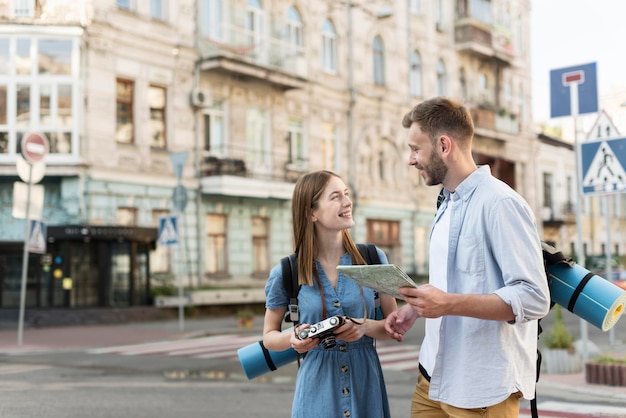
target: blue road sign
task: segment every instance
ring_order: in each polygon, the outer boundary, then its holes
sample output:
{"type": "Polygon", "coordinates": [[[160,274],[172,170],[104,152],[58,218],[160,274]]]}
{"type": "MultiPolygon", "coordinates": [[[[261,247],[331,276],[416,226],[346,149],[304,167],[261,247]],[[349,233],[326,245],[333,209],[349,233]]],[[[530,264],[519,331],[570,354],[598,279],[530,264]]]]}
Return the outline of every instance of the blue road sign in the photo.
{"type": "Polygon", "coordinates": [[[573,111],[578,114],[593,113],[598,112],[598,97],[596,63],[592,63],[552,70],[550,72],[550,92],[551,116],[552,118],[572,115],[573,111]],[[572,89],[576,89],[578,100],[578,108],[572,111],[572,89]]]}
{"type": "Polygon", "coordinates": [[[618,138],[591,142],[582,143],[580,148],[582,172],[582,193],[586,195],[595,194],[606,194],[626,192],[626,172],[624,167],[626,167],[626,138],[618,138]]]}
{"type": "Polygon", "coordinates": [[[166,246],[174,245],[179,243],[178,222],[178,217],[175,215],[167,215],[159,218],[158,239],[159,244],[166,246]]]}

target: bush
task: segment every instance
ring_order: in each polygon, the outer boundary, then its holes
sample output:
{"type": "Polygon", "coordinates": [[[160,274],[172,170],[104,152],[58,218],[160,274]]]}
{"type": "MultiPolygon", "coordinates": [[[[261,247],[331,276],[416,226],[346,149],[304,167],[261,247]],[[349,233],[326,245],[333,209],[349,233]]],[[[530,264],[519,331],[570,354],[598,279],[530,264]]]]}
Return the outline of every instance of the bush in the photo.
{"type": "Polygon", "coordinates": [[[563,320],[561,308],[559,305],[555,305],[553,309],[554,313],[554,323],[549,333],[545,336],[544,343],[545,347],[551,349],[569,349],[573,348],[574,337],[566,328],[563,320]]]}

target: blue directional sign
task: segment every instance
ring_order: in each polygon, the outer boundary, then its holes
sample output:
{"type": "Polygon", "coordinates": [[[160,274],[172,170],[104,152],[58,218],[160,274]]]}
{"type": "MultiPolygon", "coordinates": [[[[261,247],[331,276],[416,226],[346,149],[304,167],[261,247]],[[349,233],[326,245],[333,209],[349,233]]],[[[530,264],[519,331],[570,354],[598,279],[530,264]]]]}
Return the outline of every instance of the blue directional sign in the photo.
{"type": "Polygon", "coordinates": [[[178,222],[178,217],[175,215],[167,215],[159,218],[158,239],[159,244],[166,246],[174,245],[179,243],[178,222]]]}
{"type": "Polygon", "coordinates": [[[582,193],[586,195],[595,194],[606,194],[626,192],[626,138],[619,138],[590,142],[582,143],[580,148],[582,173],[582,193]]]}
{"type": "Polygon", "coordinates": [[[591,63],[582,65],[563,68],[550,71],[550,88],[551,116],[552,118],[572,115],[574,113],[578,114],[593,113],[598,112],[598,97],[596,63],[591,63]],[[578,100],[577,109],[572,109],[572,98],[574,92],[578,100]]]}

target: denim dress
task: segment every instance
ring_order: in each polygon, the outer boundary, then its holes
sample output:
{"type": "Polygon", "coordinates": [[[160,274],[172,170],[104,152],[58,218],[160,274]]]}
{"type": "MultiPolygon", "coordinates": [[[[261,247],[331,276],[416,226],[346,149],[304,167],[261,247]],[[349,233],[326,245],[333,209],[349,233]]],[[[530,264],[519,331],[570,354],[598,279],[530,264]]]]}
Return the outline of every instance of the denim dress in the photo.
{"type": "MultiPolygon", "coordinates": [[[[333,417],[368,418],[373,417],[390,417],[386,388],[380,363],[372,337],[364,336],[359,341],[349,342],[338,340],[334,348],[326,349],[320,344],[307,353],[298,371],[292,410],[292,418],[333,417]]],[[[334,290],[319,262],[316,261],[325,301],[327,316],[348,316],[358,320],[362,320],[366,309],[367,318],[373,319],[375,315],[374,292],[367,288],[360,289],[357,283],[340,274],[334,290]]],[[[300,313],[300,324],[313,324],[322,321],[322,302],[317,282],[314,275],[314,286],[302,286],[298,295],[298,305],[300,313]]],[[[266,298],[266,308],[272,309],[288,306],[289,297],[283,286],[280,264],[273,268],[265,288],[266,298]]],[[[351,256],[347,253],[341,257],[340,265],[352,265],[351,256]]],[[[382,251],[377,250],[382,263],[387,263],[387,259],[382,251]]]]}

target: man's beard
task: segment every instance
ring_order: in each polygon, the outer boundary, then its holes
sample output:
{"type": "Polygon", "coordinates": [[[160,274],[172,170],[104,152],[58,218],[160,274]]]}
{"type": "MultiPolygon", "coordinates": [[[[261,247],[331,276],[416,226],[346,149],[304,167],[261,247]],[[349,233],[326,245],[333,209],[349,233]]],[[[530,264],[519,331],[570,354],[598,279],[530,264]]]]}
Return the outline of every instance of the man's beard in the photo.
{"type": "Polygon", "coordinates": [[[422,168],[426,175],[426,183],[430,186],[442,184],[447,174],[448,170],[447,166],[445,165],[443,161],[435,151],[436,150],[432,150],[428,161],[422,168]]]}

